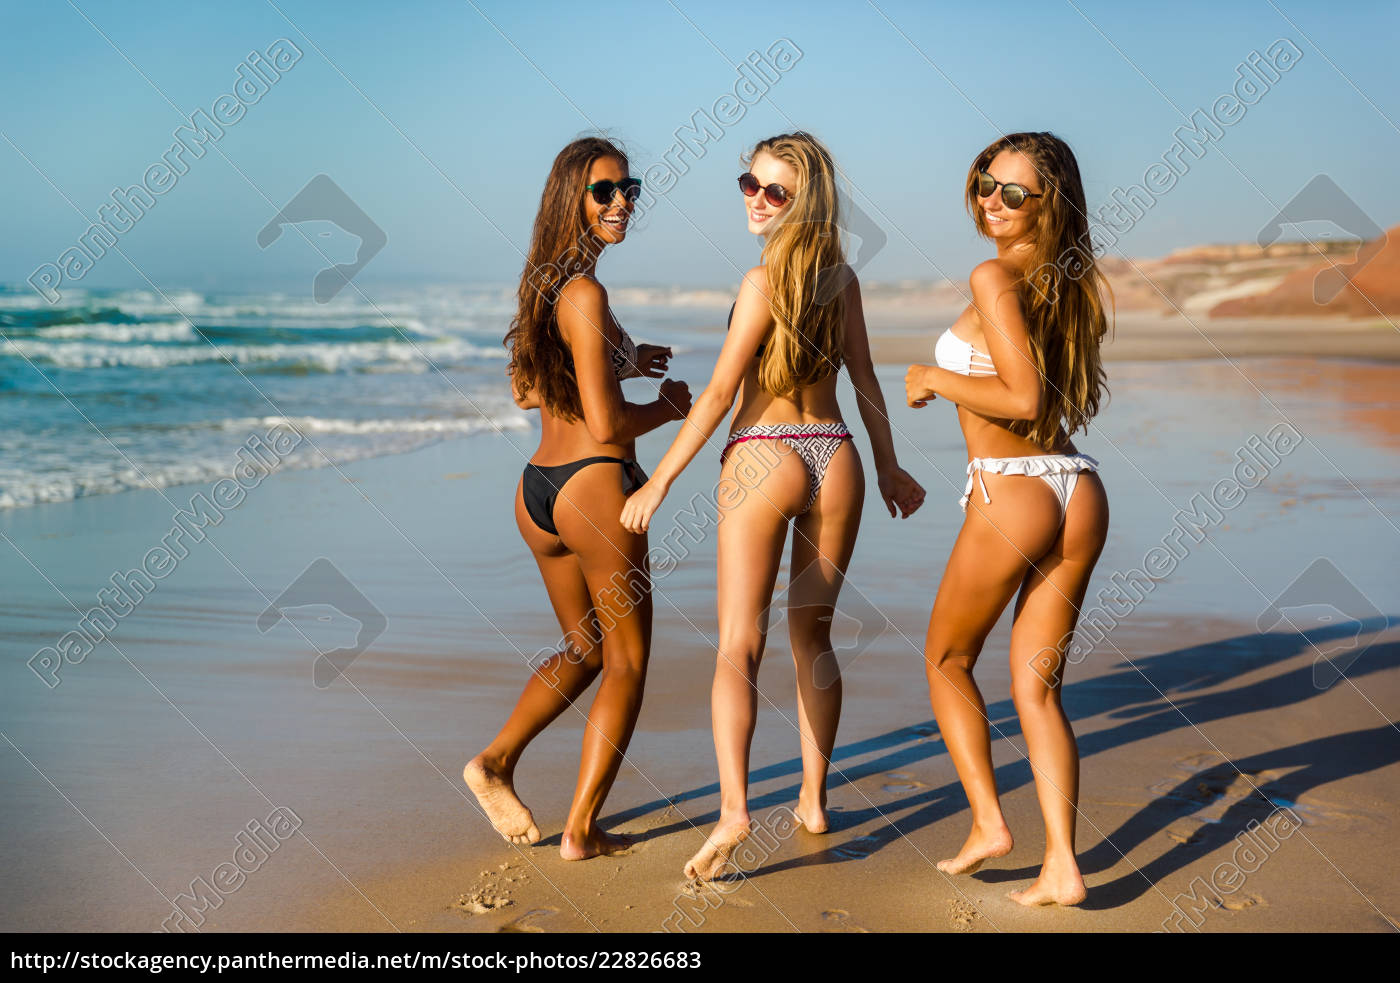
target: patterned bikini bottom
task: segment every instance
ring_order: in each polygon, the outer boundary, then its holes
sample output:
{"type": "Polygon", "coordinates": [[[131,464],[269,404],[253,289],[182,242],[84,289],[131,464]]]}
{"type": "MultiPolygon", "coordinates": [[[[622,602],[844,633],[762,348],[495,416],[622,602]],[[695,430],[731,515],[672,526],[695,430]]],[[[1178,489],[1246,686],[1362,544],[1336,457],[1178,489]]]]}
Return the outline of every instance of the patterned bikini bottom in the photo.
{"type": "Polygon", "coordinates": [[[844,441],[854,439],[845,424],[837,423],[756,425],[733,431],[726,442],[724,454],[735,444],[753,440],[779,440],[787,444],[799,455],[808,472],[810,489],[806,504],[799,514],[805,514],[814,504],[830,461],[844,441]]]}

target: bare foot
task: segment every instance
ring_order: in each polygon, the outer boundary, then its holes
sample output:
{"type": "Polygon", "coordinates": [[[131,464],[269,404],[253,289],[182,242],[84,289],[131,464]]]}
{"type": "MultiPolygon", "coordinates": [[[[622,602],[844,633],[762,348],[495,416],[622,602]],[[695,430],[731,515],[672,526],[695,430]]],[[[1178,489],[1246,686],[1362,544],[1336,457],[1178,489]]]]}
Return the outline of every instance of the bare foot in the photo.
{"type": "Polygon", "coordinates": [[[1037,880],[1027,890],[1008,892],[1007,897],[1024,906],[1039,906],[1057,904],[1064,906],[1075,906],[1086,898],[1086,889],[1076,863],[1072,860],[1058,862],[1046,861],[1037,880]]]}
{"type": "Polygon", "coordinates": [[[800,793],[798,803],[793,812],[802,823],[808,832],[814,834],[825,834],[829,828],[829,823],[824,801],[814,797],[808,797],[805,792],[800,793]]]}
{"type": "Polygon", "coordinates": [[[715,827],[703,846],[687,863],[684,868],[685,877],[693,880],[710,881],[719,877],[736,847],[749,836],[750,821],[746,816],[741,819],[723,820],[715,827]]]}
{"type": "Polygon", "coordinates": [[[464,767],[463,778],[477,799],[493,826],[507,841],[519,845],[533,844],[542,837],[533,819],[531,812],[516,795],[510,778],[490,769],[478,755],[464,767]]]}
{"type": "Polygon", "coordinates": [[[937,869],[948,874],[969,874],[975,872],[985,860],[1004,856],[1010,852],[1013,846],[1013,837],[1003,822],[999,828],[985,831],[975,826],[956,857],[939,861],[936,865],[937,869]]]}
{"type": "Polygon", "coordinates": [[[594,857],[624,854],[634,845],[634,841],[629,837],[621,835],[610,835],[595,827],[590,834],[581,836],[565,831],[562,837],[560,851],[561,858],[567,861],[587,860],[594,857]]]}

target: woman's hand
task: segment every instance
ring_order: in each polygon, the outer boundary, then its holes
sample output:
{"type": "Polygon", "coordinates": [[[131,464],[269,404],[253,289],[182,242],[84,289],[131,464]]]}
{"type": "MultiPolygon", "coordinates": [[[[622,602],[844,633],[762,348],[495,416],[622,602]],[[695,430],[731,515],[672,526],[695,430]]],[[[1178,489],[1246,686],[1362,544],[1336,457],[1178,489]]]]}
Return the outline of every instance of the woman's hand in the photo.
{"type": "Polygon", "coordinates": [[[936,398],[934,391],[927,385],[926,378],[928,366],[919,364],[912,364],[906,374],[906,394],[908,405],[915,408],[920,408],[926,406],[927,402],[936,398]]]}
{"type": "Polygon", "coordinates": [[[628,498],[621,513],[620,520],[624,528],[635,534],[642,534],[647,531],[652,517],[666,496],[668,488],[654,479],[650,479],[628,498]]]}
{"type": "Polygon", "coordinates": [[[902,518],[907,518],[922,505],[926,494],[924,488],[910,475],[901,468],[895,467],[878,474],[877,484],[890,516],[895,518],[897,505],[902,518]]]}
{"type": "Polygon", "coordinates": [[[669,361],[673,353],[670,347],[645,344],[636,345],[637,356],[635,366],[640,377],[655,378],[663,378],[668,368],[669,361]]]}
{"type": "Polygon", "coordinates": [[[684,420],[690,412],[692,407],[692,397],[685,381],[666,379],[659,388],[659,398],[662,403],[669,408],[672,420],[684,420]]]}

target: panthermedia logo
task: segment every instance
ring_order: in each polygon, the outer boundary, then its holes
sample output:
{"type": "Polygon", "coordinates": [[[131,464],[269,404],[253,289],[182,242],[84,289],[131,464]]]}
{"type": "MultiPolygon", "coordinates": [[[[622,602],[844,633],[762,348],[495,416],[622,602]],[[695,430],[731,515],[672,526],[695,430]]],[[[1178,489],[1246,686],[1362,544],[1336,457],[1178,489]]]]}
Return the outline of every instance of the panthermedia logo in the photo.
{"type": "Polygon", "coordinates": [[[1317,558],[1259,614],[1256,623],[1259,632],[1267,632],[1282,624],[1301,633],[1316,632],[1322,639],[1310,642],[1317,653],[1313,667],[1313,683],[1318,690],[1326,690],[1340,680],[1369,647],[1370,642],[1361,643],[1360,636],[1364,630],[1384,626],[1389,622],[1380,610],[1327,558],[1317,558]]]}
{"type": "Polygon", "coordinates": [[[262,613],[256,621],[259,632],[265,634],[284,618],[293,623],[285,610],[318,605],[329,607],[343,618],[353,622],[354,644],[321,652],[313,663],[313,683],[318,688],[327,688],[383,633],[387,625],[387,618],[328,559],[321,557],[312,562],[262,613]]]}
{"type": "MultiPolygon", "coordinates": [[[[1290,225],[1302,231],[1306,226],[1326,223],[1363,243],[1355,258],[1347,263],[1329,263],[1313,278],[1314,303],[1325,304],[1336,298],[1351,280],[1380,250],[1386,241],[1385,231],[1351,199],[1328,175],[1320,174],[1310,180],[1258,233],[1257,241],[1260,246],[1268,246],[1281,238],[1285,227],[1290,225]]],[[[1325,232],[1316,238],[1327,239],[1331,236],[1325,232]]]]}
{"type": "Polygon", "coordinates": [[[312,222],[328,222],[359,241],[354,262],[335,264],[318,272],[313,282],[313,297],[317,303],[329,303],[387,243],[387,234],[326,174],[318,174],[258,233],[257,242],[260,248],[266,249],[280,238],[284,226],[312,222]]]}

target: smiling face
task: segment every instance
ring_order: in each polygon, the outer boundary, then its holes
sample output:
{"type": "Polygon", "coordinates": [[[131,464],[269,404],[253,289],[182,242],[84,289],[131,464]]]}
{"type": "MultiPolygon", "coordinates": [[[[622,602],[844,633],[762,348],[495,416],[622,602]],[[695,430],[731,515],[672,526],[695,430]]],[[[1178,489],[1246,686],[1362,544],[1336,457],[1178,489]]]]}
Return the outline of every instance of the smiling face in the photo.
{"type": "MultiPolygon", "coordinates": [[[[797,172],[791,165],[766,152],[761,152],[754,157],[749,170],[758,180],[762,188],[774,183],[781,185],[791,196],[800,192],[797,186],[797,172]]],[[[774,206],[768,200],[764,191],[760,191],[752,197],[744,197],[749,232],[766,237],[776,226],[778,217],[792,205],[791,199],[781,207],[774,206]]]]}
{"type": "MultiPolygon", "coordinates": [[[[605,205],[598,205],[592,192],[581,190],[584,201],[586,223],[592,235],[605,244],[621,243],[625,238],[629,220],[634,208],[634,203],[629,201],[619,192],[615,192],[611,201],[605,205]]],[[[606,180],[617,183],[629,176],[626,167],[619,159],[611,157],[600,157],[591,164],[585,184],[590,185],[606,180]]]]}
{"type": "MultiPolygon", "coordinates": [[[[1004,202],[1002,196],[1003,187],[998,186],[991,196],[977,199],[985,223],[988,236],[996,240],[1012,241],[1021,238],[1034,230],[1042,198],[1027,198],[1019,209],[1010,209],[1004,202]]],[[[1029,158],[1013,150],[1002,150],[985,169],[997,182],[1019,184],[1032,194],[1043,194],[1041,178],[1029,158]]]]}

